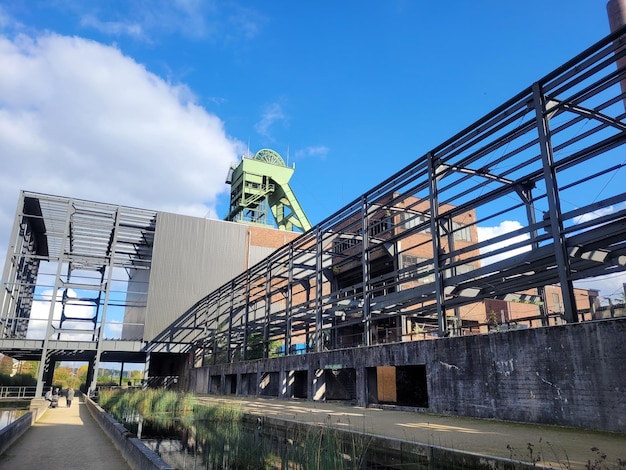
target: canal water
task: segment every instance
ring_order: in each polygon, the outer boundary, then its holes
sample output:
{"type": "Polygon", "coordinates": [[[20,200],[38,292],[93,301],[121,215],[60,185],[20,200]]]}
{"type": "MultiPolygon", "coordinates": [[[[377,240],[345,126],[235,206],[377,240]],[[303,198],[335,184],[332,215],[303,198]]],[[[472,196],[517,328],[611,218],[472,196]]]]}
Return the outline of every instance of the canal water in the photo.
{"type": "Polygon", "coordinates": [[[29,408],[29,402],[19,401],[0,401],[0,430],[4,428],[10,424],[15,421],[28,412],[29,408]]]}
{"type": "Polygon", "coordinates": [[[236,470],[243,469],[306,469],[310,468],[387,470],[413,468],[435,468],[424,458],[414,454],[404,455],[372,447],[365,437],[357,433],[346,439],[346,433],[339,433],[329,428],[310,427],[289,433],[263,425],[261,421],[250,420],[239,423],[196,420],[192,422],[162,417],[147,419],[135,415],[125,417],[121,421],[128,430],[136,434],[146,446],[155,452],[170,465],[178,469],[236,470]]]}

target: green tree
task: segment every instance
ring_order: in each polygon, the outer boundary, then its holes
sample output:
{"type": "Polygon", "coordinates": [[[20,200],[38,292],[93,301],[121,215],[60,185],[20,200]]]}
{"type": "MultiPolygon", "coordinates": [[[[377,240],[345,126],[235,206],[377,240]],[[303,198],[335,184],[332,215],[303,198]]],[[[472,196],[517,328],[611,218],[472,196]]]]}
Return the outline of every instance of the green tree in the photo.
{"type": "Polygon", "coordinates": [[[13,372],[13,359],[5,355],[0,355],[0,374],[11,376],[13,372]]]}
{"type": "Polygon", "coordinates": [[[14,386],[35,386],[37,383],[37,379],[34,377],[28,374],[17,374],[11,379],[13,379],[12,381],[14,386]]]}
{"type": "Polygon", "coordinates": [[[64,388],[67,387],[70,377],[70,369],[64,366],[60,366],[55,368],[53,379],[53,383],[61,383],[64,388]]]}
{"type": "Polygon", "coordinates": [[[259,333],[253,333],[248,338],[248,348],[247,357],[249,360],[263,358],[264,350],[263,335],[259,333]]]}
{"type": "Polygon", "coordinates": [[[143,372],[140,370],[133,370],[129,372],[131,373],[129,378],[133,385],[139,385],[141,382],[142,377],[143,379],[143,372]]]}
{"type": "Polygon", "coordinates": [[[39,365],[39,361],[21,361],[19,368],[20,373],[23,374],[29,375],[33,377],[37,378],[38,369],[39,365]]]}
{"type": "Polygon", "coordinates": [[[82,383],[86,383],[87,379],[88,368],[87,364],[79,367],[76,374],[81,384],[82,383]]]}

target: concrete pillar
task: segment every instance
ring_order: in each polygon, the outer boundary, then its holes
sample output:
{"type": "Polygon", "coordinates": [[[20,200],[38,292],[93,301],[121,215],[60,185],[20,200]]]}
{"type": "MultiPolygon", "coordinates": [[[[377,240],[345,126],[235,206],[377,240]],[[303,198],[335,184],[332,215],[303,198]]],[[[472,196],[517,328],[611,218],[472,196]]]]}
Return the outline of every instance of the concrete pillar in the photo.
{"type": "Polygon", "coordinates": [[[356,379],[355,377],[356,385],[356,393],[357,405],[363,407],[367,407],[368,403],[367,396],[367,372],[366,368],[362,367],[356,367],[356,379]]]}
{"type": "Polygon", "coordinates": [[[310,395],[314,401],[324,401],[326,394],[326,387],[324,373],[324,369],[315,369],[313,374],[312,389],[312,394],[310,395]]]}

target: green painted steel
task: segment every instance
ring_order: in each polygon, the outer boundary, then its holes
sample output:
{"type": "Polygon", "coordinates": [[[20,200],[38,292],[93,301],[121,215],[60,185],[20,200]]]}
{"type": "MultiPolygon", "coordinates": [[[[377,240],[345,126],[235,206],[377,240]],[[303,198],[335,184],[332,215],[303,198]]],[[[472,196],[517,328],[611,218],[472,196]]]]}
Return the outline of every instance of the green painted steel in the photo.
{"type": "Polygon", "coordinates": [[[232,168],[227,181],[231,186],[230,210],[226,220],[238,222],[276,227],[281,230],[306,232],[310,229],[311,225],[289,184],[296,167],[288,167],[281,156],[275,151],[271,149],[261,149],[252,157],[243,157],[241,162],[237,166],[232,168]]]}

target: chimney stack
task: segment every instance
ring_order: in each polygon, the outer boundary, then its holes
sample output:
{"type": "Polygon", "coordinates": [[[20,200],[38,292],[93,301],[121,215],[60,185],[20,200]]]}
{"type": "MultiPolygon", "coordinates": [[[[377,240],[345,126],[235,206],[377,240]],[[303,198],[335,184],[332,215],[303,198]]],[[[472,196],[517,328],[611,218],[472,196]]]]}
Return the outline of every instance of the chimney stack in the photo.
{"type": "Polygon", "coordinates": [[[613,32],[617,30],[626,24],[626,0],[609,0],[606,7],[610,26],[610,31],[613,32]]]}
{"type": "MultiPolygon", "coordinates": [[[[626,24],[626,0],[609,0],[606,6],[610,28],[611,33],[616,31],[626,24]]],[[[626,111],[626,78],[620,81],[622,94],[625,98],[623,100],[624,106],[626,111]]],[[[619,70],[625,69],[626,65],[626,57],[622,57],[616,61],[619,70]]]]}

